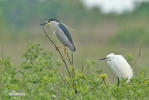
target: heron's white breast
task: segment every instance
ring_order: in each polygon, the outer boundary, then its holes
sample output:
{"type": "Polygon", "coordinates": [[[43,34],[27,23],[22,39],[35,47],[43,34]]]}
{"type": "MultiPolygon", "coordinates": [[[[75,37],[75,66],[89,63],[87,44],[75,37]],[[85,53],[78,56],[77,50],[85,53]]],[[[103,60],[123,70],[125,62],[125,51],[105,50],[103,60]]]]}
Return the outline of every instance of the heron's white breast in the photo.
{"type": "Polygon", "coordinates": [[[132,68],[131,67],[128,63],[123,56],[119,55],[114,55],[114,56],[111,61],[107,61],[108,64],[113,71],[117,77],[122,78],[123,77],[124,78],[128,78],[128,79],[132,78],[133,74],[132,68]]]}
{"type": "Polygon", "coordinates": [[[58,24],[60,23],[53,21],[52,21],[50,25],[50,26],[52,30],[60,41],[61,41],[61,43],[71,48],[73,48],[73,46],[70,42],[66,35],[65,34],[59,26],[58,24]]]}
{"type": "Polygon", "coordinates": [[[59,28],[58,24],[60,23],[53,21],[50,22],[50,27],[54,33],[55,33],[59,28]]]}

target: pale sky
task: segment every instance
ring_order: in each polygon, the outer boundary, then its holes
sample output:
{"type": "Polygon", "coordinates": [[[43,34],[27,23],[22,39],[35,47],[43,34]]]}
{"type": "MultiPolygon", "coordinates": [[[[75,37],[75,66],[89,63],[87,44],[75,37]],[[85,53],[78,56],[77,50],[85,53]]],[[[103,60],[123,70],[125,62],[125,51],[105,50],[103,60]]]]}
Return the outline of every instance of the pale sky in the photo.
{"type": "Polygon", "coordinates": [[[140,5],[143,0],[82,0],[86,7],[90,9],[91,8],[95,7],[99,7],[103,13],[109,13],[114,12],[112,13],[122,14],[122,13],[127,11],[131,11],[135,10],[136,7],[140,5]]]}

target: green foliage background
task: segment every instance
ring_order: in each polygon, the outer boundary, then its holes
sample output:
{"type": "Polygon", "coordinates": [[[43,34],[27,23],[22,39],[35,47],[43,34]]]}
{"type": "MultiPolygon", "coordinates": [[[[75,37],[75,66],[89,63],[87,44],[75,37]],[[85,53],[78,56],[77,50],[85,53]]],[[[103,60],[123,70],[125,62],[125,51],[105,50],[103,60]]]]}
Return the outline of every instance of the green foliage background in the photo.
{"type": "MultiPolygon", "coordinates": [[[[103,83],[99,85],[93,90],[87,94],[83,95],[92,87],[99,83],[102,79],[103,78],[107,79],[108,76],[104,73],[103,74],[102,69],[96,69],[93,67],[97,65],[96,61],[91,60],[87,59],[84,64],[84,68],[81,72],[81,67],[76,69],[76,75],[74,78],[78,90],[78,94],[74,93],[71,81],[67,74],[62,73],[62,71],[60,67],[64,67],[64,66],[60,60],[54,61],[53,58],[53,53],[51,52],[47,52],[42,49],[39,44],[36,44],[30,43],[28,48],[23,55],[24,60],[18,65],[15,65],[11,63],[9,58],[8,57],[2,58],[0,58],[0,67],[1,65],[0,77],[1,81],[0,82],[0,99],[3,100],[58,100],[126,100],[124,99],[131,100],[135,100],[133,99],[142,100],[146,100],[149,96],[149,79],[145,74],[145,72],[141,72],[133,78],[132,79],[129,83],[126,83],[126,80],[124,79],[120,81],[120,86],[117,86],[117,83],[111,84],[107,83],[103,83]],[[25,96],[11,96],[8,94],[13,92],[11,91],[14,91],[18,93],[25,93],[25,96]]],[[[71,66],[69,66],[69,69],[71,69],[71,66]]]]}

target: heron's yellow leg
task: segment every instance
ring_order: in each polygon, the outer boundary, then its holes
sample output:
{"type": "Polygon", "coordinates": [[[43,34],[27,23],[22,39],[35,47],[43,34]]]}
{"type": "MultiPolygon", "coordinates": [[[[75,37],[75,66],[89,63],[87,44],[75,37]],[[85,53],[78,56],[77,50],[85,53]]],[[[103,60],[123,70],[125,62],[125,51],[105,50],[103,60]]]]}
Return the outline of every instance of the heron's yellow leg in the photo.
{"type": "Polygon", "coordinates": [[[57,50],[58,49],[62,48],[62,46],[56,46],[57,50]]]}

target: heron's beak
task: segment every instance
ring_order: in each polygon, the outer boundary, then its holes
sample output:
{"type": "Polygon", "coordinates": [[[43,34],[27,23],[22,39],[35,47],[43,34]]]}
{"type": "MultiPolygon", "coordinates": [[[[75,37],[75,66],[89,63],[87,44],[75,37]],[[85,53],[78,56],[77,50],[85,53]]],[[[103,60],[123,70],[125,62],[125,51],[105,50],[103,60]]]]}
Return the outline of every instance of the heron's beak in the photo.
{"type": "Polygon", "coordinates": [[[39,25],[42,26],[49,24],[49,23],[50,22],[46,21],[43,23],[39,25]]]}
{"type": "Polygon", "coordinates": [[[106,58],[101,58],[98,60],[106,60],[108,58],[104,57],[106,58]]]}

